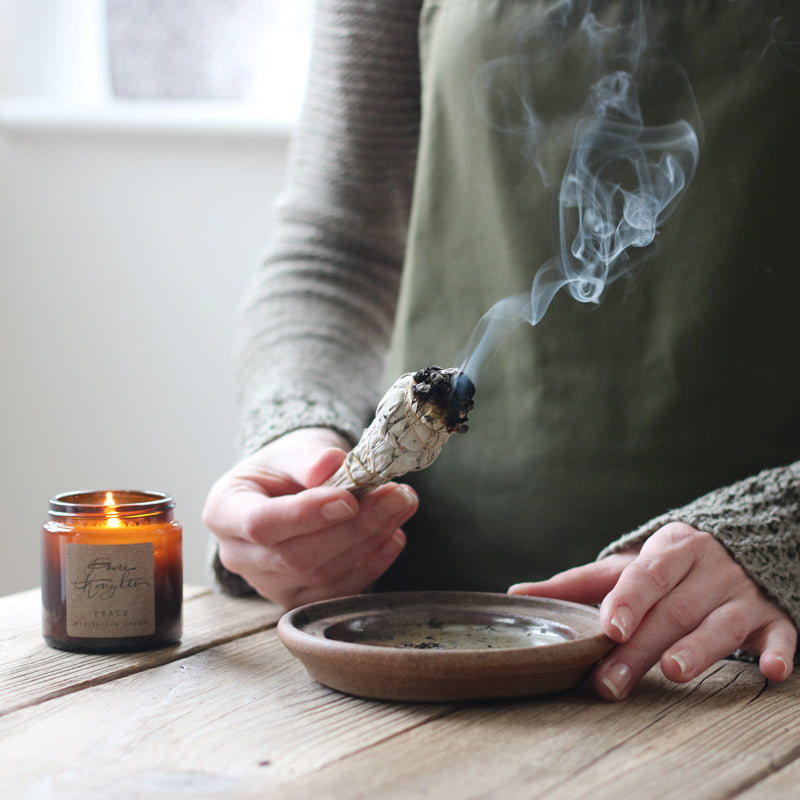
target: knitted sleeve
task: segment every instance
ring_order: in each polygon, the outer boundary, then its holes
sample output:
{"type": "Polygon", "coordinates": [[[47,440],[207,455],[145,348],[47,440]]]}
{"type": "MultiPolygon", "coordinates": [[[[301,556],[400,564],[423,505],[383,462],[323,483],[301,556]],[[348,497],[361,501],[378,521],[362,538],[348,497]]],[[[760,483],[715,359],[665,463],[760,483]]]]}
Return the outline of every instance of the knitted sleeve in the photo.
{"type": "Polygon", "coordinates": [[[800,628],[800,461],[787,466],[766,470],[754,476],[705,495],[683,507],[668,512],[650,521],[613,543],[600,554],[600,558],[623,549],[640,544],[650,535],[668,522],[681,522],[713,535],[769,597],[788,613],[796,627],[800,628]]]}
{"type": "Polygon", "coordinates": [[[241,407],[240,450],[245,456],[277,437],[299,427],[328,426],[355,441],[374,411],[393,322],[403,258],[418,139],[420,79],[417,30],[421,0],[386,3],[375,0],[317,0],[309,80],[299,125],[290,150],[286,191],[275,208],[275,237],[248,285],[238,322],[235,344],[238,389],[241,407]]]}

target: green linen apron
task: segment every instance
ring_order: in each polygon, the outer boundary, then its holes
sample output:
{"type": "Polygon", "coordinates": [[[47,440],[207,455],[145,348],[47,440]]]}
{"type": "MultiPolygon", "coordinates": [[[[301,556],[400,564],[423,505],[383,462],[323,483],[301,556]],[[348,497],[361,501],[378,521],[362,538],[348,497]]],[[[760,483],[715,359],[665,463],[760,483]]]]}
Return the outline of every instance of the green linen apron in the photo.
{"type": "MultiPolygon", "coordinates": [[[[561,290],[538,325],[520,324],[480,372],[469,433],[452,438],[434,466],[409,478],[421,496],[421,510],[405,528],[410,542],[404,557],[383,582],[383,587],[504,590],[510,582],[539,578],[593,559],[603,546],[649,518],[759,470],[800,459],[800,352],[797,184],[800,173],[800,5],[794,0],[655,0],[647,17],[649,52],[678,60],[692,88],[699,113],[700,159],[693,182],[652,246],[629,255],[647,255],[625,278],[611,283],[598,304],[583,304],[561,290]]],[[[455,364],[475,324],[497,299],[529,291],[536,269],[557,253],[554,192],[568,159],[577,119],[586,112],[586,84],[595,67],[580,26],[552,24],[554,10],[584,11],[589,4],[519,0],[427,0],[421,15],[422,122],[415,196],[389,377],[430,364],[455,364]],[[535,142],[527,125],[534,113],[544,124],[535,142]]],[[[642,91],[653,113],[669,116],[685,106],[684,90],[654,69],[642,91]]],[[[593,27],[608,40],[631,3],[594,2],[593,27]]]]}

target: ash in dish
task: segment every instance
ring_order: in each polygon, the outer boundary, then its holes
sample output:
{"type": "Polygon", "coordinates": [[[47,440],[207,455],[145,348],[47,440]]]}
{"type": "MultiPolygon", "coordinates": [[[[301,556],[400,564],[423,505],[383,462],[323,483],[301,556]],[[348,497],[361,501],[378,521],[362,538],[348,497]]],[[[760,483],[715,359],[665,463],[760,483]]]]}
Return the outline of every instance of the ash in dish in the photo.
{"type": "Polygon", "coordinates": [[[518,620],[496,620],[486,623],[452,622],[440,622],[434,618],[425,623],[414,623],[393,625],[382,634],[373,628],[368,636],[358,637],[358,643],[411,649],[462,650],[526,648],[567,642],[569,638],[546,623],[521,625],[518,620]]]}

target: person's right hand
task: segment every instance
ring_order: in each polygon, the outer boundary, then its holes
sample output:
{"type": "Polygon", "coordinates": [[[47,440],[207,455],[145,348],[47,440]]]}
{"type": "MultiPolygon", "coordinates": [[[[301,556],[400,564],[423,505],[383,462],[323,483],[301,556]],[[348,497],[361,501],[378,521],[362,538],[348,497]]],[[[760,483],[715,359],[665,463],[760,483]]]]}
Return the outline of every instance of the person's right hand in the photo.
{"type": "Polygon", "coordinates": [[[413,515],[419,505],[415,492],[406,485],[391,483],[381,486],[359,501],[345,489],[320,486],[343,462],[349,442],[329,428],[298,429],[270,443],[223,475],[211,489],[203,513],[203,521],[219,540],[219,559],[227,569],[243,577],[258,593],[288,609],[312,601],[359,593],[385,572],[405,546],[405,537],[399,527],[413,515]]]}

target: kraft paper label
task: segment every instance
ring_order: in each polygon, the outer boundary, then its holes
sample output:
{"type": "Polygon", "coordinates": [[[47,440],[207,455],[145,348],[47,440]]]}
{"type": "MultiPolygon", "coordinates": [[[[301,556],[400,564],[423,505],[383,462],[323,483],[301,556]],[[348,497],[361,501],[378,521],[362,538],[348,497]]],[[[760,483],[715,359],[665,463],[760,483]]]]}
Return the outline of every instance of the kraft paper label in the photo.
{"type": "Polygon", "coordinates": [[[124,545],[100,545],[66,544],[66,601],[67,635],[77,637],[110,638],[150,635],[155,632],[154,546],[152,542],[124,545]]]}

